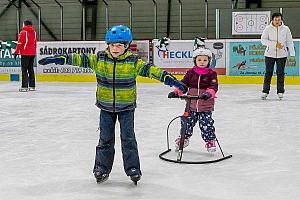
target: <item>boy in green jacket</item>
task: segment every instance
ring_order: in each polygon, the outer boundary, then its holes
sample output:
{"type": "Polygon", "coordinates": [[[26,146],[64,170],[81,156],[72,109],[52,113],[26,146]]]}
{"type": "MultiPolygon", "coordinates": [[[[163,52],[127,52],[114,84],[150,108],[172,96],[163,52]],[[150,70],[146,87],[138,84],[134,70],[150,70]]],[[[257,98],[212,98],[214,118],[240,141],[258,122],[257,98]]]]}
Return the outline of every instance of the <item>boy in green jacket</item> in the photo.
{"type": "Polygon", "coordinates": [[[96,105],[100,110],[100,135],[99,142],[96,148],[95,164],[93,171],[98,184],[107,180],[112,169],[115,151],[114,147],[115,143],[115,125],[117,118],[120,124],[121,142],[124,168],[125,172],[131,179],[135,183],[141,179],[141,173],[137,143],[134,131],[134,113],[136,106],[136,77],[138,76],[153,78],[167,85],[177,87],[185,93],[187,89],[185,85],[167,72],[141,60],[138,56],[133,54],[128,50],[129,46],[132,41],[132,34],[130,29],[122,25],[111,27],[107,32],[105,38],[108,48],[95,54],[88,55],[84,54],[58,55],[51,57],[44,58],[39,60],[39,64],[44,65],[52,63],[63,65],[66,64],[93,69],[96,74],[97,82],[96,101],[96,105]]]}

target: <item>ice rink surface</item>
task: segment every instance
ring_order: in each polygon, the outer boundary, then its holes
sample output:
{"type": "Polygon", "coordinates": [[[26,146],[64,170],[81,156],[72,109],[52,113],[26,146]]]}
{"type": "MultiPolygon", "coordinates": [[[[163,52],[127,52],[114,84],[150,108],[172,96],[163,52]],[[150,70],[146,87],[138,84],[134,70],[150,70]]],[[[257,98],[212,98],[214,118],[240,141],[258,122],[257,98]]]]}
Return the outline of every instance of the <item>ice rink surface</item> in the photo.
{"type": "MultiPolygon", "coordinates": [[[[120,150],[119,127],[116,133],[116,154],[113,170],[108,181],[102,184],[96,184],[92,172],[95,150],[98,140],[99,109],[94,106],[96,83],[38,83],[36,92],[22,93],[18,92],[19,82],[0,82],[0,200],[111,200],[115,199],[126,200],[182,199],[213,200],[298,200],[300,195],[300,86],[287,86],[284,100],[279,102],[273,85],[269,98],[265,101],[259,100],[261,85],[220,85],[214,116],[217,136],[225,154],[233,154],[232,158],[218,163],[203,165],[189,165],[169,163],[159,159],[158,155],[166,149],[166,126],[172,118],[182,114],[185,103],[179,100],[165,98],[172,88],[159,84],[138,84],[138,106],[136,110],[135,129],[138,142],[143,176],[137,187],[135,186],[124,173],[120,150]]],[[[221,156],[219,152],[213,157],[206,152],[197,124],[189,147],[184,150],[183,159],[194,160],[206,160],[221,156]]],[[[171,149],[174,145],[173,141],[179,132],[179,120],[171,126],[171,149]]],[[[175,158],[175,152],[168,155],[175,158]]]]}

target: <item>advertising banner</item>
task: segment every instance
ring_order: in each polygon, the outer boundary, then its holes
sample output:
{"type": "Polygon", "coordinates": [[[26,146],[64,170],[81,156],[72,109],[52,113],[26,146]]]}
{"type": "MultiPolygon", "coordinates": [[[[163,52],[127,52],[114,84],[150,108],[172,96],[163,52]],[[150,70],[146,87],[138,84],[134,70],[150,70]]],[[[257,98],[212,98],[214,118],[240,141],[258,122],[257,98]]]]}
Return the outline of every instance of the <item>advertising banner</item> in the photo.
{"type": "MultiPolygon", "coordinates": [[[[47,57],[59,54],[70,54],[74,53],[97,54],[97,52],[103,50],[107,48],[107,44],[103,41],[65,41],[61,42],[38,42],[37,47],[37,60],[47,57]]],[[[84,68],[74,67],[70,65],[61,65],[49,64],[47,65],[38,65],[38,73],[45,74],[91,74],[94,72],[88,68],[84,68]]],[[[133,41],[130,47],[132,52],[140,55],[142,59],[148,62],[149,60],[149,41],[133,41]]]]}
{"type": "MultiPolygon", "coordinates": [[[[95,54],[99,51],[105,49],[106,47],[105,43],[101,43],[96,41],[62,41],[58,42],[37,42],[37,61],[41,60],[42,58],[49,57],[60,54],[66,54],[79,53],[91,54],[91,53],[95,54]]],[[[74,67],[70,65],[54,65],[56,64],[40,65],[38,63],[37,73],[44,74],[91,74],[94,72],[88,68],[84,68],[74,67]]]]}
{"type": "MultiPolygon", "coordinates": [[[[261,44],[260,40],[233,40],[231,41],[227,41],[227,46],[228,58],[227,63],[228,67],[227,74],[233,76],[261,76],[265,74],[265,59],[264,54],[266,47],[261,44]]],[[[285,70],[286,75],[291,76],[299,76],[299,41],[294,41],[295,51],[296,51],[295,62],[292,62],[288,59],[285,70]]],[[[276,75],[276,64],[275,66],[274,75],[276,75]]]]}
{"type": "MultiPolygon", "coordinates": [[[[167,51],[161,51],[158,47],[159,45],[158,40],[153,40],[153,62],[155,66],[161,67],[174,74],[185,74],[186,71],[194,65],[192,57],[193,51],[194,40],[170,40],[168,45],[166,47],[167,51]]],[[[211,50],[213,54],[212,62],[211,63],[211,67],[216,69],[216,71],[220,70],[221,74],[225,74],[225,67],[226,69],[225,63],[226,59],[225,58],[225,40],[207,40],[205,43],[207,48],[211,50]]]]}
{"type": "Polygon", "coordinates": [[[15,41],[9,41],[3,42],[5,41],[0,41],[0,74],[18,74],[21,72],[20,65],[21,61],[20,56],[17,56],[16,61],[14,58],[13,54],[15,51],[17,42],[15,41]]]}
{"type": "Polygon", "coordinates": [[[131,46],[130,44],[130,49],[132,53],[137,54],[141,57],[141,59],[145,61],[145,62],[149,62],[150,58],[150,54],[149,49],[150,49],[150,45],[148,40],[141,40],[137,41],[132,41],[131,46]]]}

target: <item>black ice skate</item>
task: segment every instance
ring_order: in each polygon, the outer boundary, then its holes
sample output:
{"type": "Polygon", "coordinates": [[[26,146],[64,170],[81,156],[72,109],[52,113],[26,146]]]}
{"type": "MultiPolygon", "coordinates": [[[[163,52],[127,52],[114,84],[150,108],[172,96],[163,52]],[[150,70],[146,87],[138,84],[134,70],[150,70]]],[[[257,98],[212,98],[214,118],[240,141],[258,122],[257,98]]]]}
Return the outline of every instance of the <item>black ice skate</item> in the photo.
{"type": "Polygon", "coordinates": [[[134,175],[130,176],[131,180],[133,181],[136,186],[137,184],[137,182],[141,179],[141,175],[137,174],[139,175],[134,175]]]}
{"type": "Polygon", "coordinates": [[[96,172],[95,171],[94,175],[96,179],[96,181],[98,184],[104,182],[109,178],[109,174],[106,173],[96,172]]]}
{"type": "Polygon", "coordinates": [[[28,88],[22,88],[24,87],[20,88],[19,87],[19,92],[28,92],[28,88]]]}

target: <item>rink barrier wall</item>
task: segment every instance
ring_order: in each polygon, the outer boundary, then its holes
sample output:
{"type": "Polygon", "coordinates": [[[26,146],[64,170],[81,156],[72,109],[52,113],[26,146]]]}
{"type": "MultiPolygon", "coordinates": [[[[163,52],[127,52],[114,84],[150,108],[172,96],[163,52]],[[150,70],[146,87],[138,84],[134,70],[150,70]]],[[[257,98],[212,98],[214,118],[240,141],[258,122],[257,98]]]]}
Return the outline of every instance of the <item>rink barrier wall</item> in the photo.
{"type": "MultiPolygon", "coordinates": [[[[263,64],[264,50],[259,39],[249,39],[245,40],[237,39],[228,39],[224,40],[207,40],[207,44],[214,52],[217,57],[214,69],[219,75],[219,82],[222,84],[263,84],[264,67],[258,70],[255,62],[263,64]],[[241,66],[236,67],[236,62],[239,63],[243,61],[250,64],[243,67],[241,66]],[[249,51],[249,56],[244,53],[249,51]]],[[[168,54],[154,51],[158,49],[154,45],[153,58],[154,65],[158,66],[162,66],[180,79],[191,65],[192,60],[190,57],[193,41],[191,40],[171,40],[169,46],[168,54]],[[157,62],[161,57],[163,61],[157,62]],[[178,59],[175,55],[182,56],[178,59]],[[183,67],[178,65],[183,63],[183,67]]],[[[67,65],[61,65],[50,64],[46,66],[38,66],[35,68],[37,81],[59,82],[95,82],[95,76],[91,69],[85,69],[67,65]]],[[[94,53],[106,48],[105,41],[65,41],[63,42],[38,42],[37,53],[37,60],[50,56],[65,50],[72,51],[81,51],[94,53]]],[[[21,77],[20,59],[18,56],[16,61],[13,58],[14,41],[1,42],[0,71],[0,81],[20,81],[21,77]]],[[[295,39],[294,42],[296,50],[296,62],[288,65],[285,81],[286,84],[300,84],[300,51],[300,39],[295,39]]],[[[131,47],[132,51],[140,55],[143,60],[149,62],[150,52],[150,42],[146,41],[135,41],[131,47]]],[[[136,82],[143,83],[153,83],[157,81],[146,78],[138,77],[136,82]]],[[[272,80],[272,84],[276,83],[276,75],[272,80]]]]}
{"type": "Polygon", "coordinates": [[[0,74],[0,81],[11,81],[11,79],[10,74],[0,74]]]}
{"type": "MultiPolygon", "coordinates": [[[[39,82],[96,82],[96,80],[95,75],[52,75],[40,74],[36,74],[36,81],[39,82]]],[[[218,80],[220,84],[263,84],[264,78],[263,76],[234,76],[218,75],[218,80]]],[[[21,76],[17,74],[12,75],[8,74],[0,74],[0,81],[15,81],[21,80],[21,76]],[[16,76],[19,76],[17,80],[16,76]]],[[[285,84],[288,85],[300,85],[300,76],[286,76],[285,79],[285,84]]],[[[140,83],[158,83],[158,81],[144,77],[137,77],[137,82],[140,83]]],[[[276,82],[277,77],[273,75],[271,84],[276,84],[277,80],[276,82]]],[[[177,79],[181,80],[183,77],[182,75],[174,75],[178,78],[177,79]]]]}

